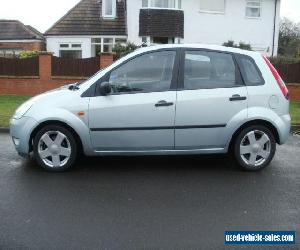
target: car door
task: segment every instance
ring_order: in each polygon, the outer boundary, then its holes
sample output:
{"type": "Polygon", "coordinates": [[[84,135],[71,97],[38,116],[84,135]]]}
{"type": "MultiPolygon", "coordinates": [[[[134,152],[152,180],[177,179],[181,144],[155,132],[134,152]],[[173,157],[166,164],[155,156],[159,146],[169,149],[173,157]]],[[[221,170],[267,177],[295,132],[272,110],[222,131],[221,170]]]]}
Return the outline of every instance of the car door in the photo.
{"type": "Polygon", "coordinates": [[[176,63],[178,59],[176,56],[176,50],[160,50],[162,51],[148,52],[137,56],[127,61],[114,69],[108,74],[107,79],[113,91],[108,96],[95,96],[90,99],[89,114],[89,122],[92,145],[96,151],[134,151],[165,150],[174,149],[174,127],[176,96],[177,71],[178,72],[176,63]]]}
{"type": "Polygon", "coordinates": [[[231,136],[228,129],[228,124],[235,119],[247,119],[247,90],[243,83],[241,76],[233,55],[229,53],[206,50],[183,50],[181,58],[181,69],[180,78],[181,91],[178,91],[176,108],[175,133],[175,148],[180,150],[191,149],[223,149],[231,136]]]}

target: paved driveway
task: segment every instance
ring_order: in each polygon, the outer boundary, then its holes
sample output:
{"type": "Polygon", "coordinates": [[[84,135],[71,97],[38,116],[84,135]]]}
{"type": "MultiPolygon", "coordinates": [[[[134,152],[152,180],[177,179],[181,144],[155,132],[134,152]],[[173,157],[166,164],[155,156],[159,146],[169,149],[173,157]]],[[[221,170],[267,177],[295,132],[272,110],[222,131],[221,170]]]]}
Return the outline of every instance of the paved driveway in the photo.
{"type": "MultiPolygon", "coordinates": [[[[290,137],[288,145],[278,147],[278,152],[270,167],[261,172],[255,173],[242,172],[232,166],[229,159],[223,156],[203,157],[165,157],[103,158],[83,159],[74,171],[66,173],[48,173],[38,168],[32,160],[22,160],[15,152],[7,134],[0,134],[0,249],[28,248],[33,249],[208,249],[259,249],[263,247],[231,246],[226,248],[223,244],[224,230],[296,230],[299,244],[300,219],[300,137],[290,137]]],[[[273,247],[269,249],[300,249],[299,245],[292,247],[273,247]]]]}

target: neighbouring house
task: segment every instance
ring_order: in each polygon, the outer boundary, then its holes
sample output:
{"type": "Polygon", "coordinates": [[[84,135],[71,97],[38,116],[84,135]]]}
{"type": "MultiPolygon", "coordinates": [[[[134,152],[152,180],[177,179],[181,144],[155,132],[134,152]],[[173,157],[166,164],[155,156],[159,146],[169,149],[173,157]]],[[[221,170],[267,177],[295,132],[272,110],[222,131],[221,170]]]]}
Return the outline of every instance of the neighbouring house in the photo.
{"type": "Polygon", "coordinates": [[[25,50],[30,51],[45,51],[46,48],[45,41],[43,34],[38,31],[30,25],[25,25],[19,21],[15,20],[0,20],[0,57],[14,57],[20,53],[20,52],[25,50]]]}
{"type": "Polygon", "coordinates": [[[278,45],[280,0],[82,0],[45,33],[47,41],[47,50],[61,57],[85,58],[94,56],[101,52],[111,52],[113,47],[117,43],[132,42],[138,45],[144,44],[185,43],[201,43],[221,45],[229,40],[233,40],[237,43],[241,42],[250,43],[253,49],[269,56],[277,56],[278,45]]]}

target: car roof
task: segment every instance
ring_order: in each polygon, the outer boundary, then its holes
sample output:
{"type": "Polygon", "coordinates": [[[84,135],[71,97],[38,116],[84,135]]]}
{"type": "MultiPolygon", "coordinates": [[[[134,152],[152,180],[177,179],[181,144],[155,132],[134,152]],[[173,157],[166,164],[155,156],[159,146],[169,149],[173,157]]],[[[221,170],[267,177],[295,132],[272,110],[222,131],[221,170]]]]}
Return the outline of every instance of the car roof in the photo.
{"type": "Polygon", "coordinates": [[[243,54],[251,56],[259,54],[258,52],[244,50],[237,48],[228,47],[217,45],[208,45],[196,43],[192,44],[176,44],[156,45],[152,45],[148,47],[143,47],[137,50],[136,49],[136,54],[145,53],[143,52],[153,51],[161,49],[180,48],[203,49],[228,52],[234,53],[243,54]]]}

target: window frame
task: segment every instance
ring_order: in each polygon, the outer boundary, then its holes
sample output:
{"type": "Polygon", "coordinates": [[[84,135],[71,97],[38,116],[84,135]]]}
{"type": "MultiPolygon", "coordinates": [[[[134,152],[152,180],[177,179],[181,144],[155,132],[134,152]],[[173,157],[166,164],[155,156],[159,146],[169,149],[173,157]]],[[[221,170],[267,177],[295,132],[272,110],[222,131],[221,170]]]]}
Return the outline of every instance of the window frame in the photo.
{"type": "Polygon", "coordinates": [[[82,52],[82,42],[61,42],[63,43],[59,43],[59,50],[81,50],[82,52]],[[61,47],[61,45],[68,45],[68,47],[61,47]],[[79,45],[81,46],[77,46],[73,47],[73,45],[79,45]]]}
{"type": "Polygon", "coordinates": [[[200,4],[199,8],[199,12],[201,13],[214,14],[225,14],[226,10],[226,0],[222,0],[224,1],[224,10],[222,11],[217,11],[209,10],[201,9],[201,1],[199,1],[199,6],[200,4]]]}
{"type": "MultiPolygon", "coordinates": [[[[99,45],[101,49],[100,53],[107,53],[107,51],[104,51],[104,45],[112,45],[112,49],[117,43],[116,40],[121,39],[119,40],[124,40],[123,44],[126,44],[127,42],[127,38],[124,36],[92,36],[90,42],[91,42],[91,46],[98,45],[99,45]],[[112,43],[104,43],[104,39],[112,39],[112,43]],[[100,42],[93,42],[93,39],[100,39],[100,42]]],[[[112,53],[110,52],[108,51],[108,53],[112,53]]],[[[97,55],[98,54],[94,55],[97,56],[97,55]]]]}
{"type": "Polygon", "coordinates": [[[175,6],[173,7],[155,7],[153,3],[154,0],[146,0],[147,2],[147,6],[143,6],[143,1],[142,4],[142,9],[164,9],[177,10],[181,10],[182,8],[182,0],[175,0],[175,6]]]}
{"type": "Polygon", "coordinates": [[[177,91],[178,83],[179,64],[180,56],[180,49],[178,48],[165,48],[167,49],[162,49],[144,52],[135,56],[132,57],[126,60],[112,69],[94,83],[86,92],[82,94],[82,97],[92,97],[103,96],[99,91],[99,87],[102,83],[107,82],[108,82],[110,78],[111,72],[117,69],[122,66],[128,62],[146,54],[169,51],[175,52],[175,57],[170,88],[167,90],[149,92],[149,91],[128,92],[114,93],[109,94],[108,96],[120,95],[137,94],[152,93],[156,93],[173,91],[177,91]]]}
{"type": "Polygon", "coordinates": [[[231,88],[244,87],[246,86],[243,79],[239,65],[235,56],[235,53],[224,51],[196,48],[183,48],[181,49],[180,62],[180,67],[178,79],[178,91],[187,91],[185,90],[195,91],[203,89],[212,89],[231,88]],[[197,88],[185,88],[184,84],[185,68],[185,58],[186,52],[192,52],[190,51],[201,52],[207,52],[218,53],[227,54],[231,55],[236,69],[236,84],[231,86],[216,87],[212,86],[213,87],[197,88]]]}
{"type": "Polygon", "coordinates": [[[116,18],[116,0],[102,0],[102,17],[106,19],[112,19],[116,18]],[[112,1],[112,13],[111,15],[107,15],[105,12],[106,4],[107,1],[112,1]]]}
{"type": "Polygon", "coordinates": [[[248,19],[260,19],[262,16],[262,1],[260,0],[246,0],[245,13],[245,17],[248,19]],[[259,16],[255,17],[257,16],[248,16],[247,13],[247,8],[255,9],[258,8],[259,10],[259,16]],[[257,3],[259,3],[259,7],[255,7],[247,5],[250,3],[254,3],[252,2],[257,3]]]}
{"type": "Polygon", "coordinates": [[[81,59],[83,56],[83,51],[82,44],[83,46],[82,42],[63,42],[59,43],[58,49],[58,53],[60,58],[64,58],[62,57],[61,56],[61,51],[81,51],[81,59]],[[63,45],[69,45],[65,47],[60,47],[63,45]],[[76,45],[74,48],[73,45],[76,45]],[[78,46],[79,45],[81,46],[78,46]]]}

